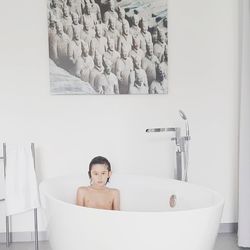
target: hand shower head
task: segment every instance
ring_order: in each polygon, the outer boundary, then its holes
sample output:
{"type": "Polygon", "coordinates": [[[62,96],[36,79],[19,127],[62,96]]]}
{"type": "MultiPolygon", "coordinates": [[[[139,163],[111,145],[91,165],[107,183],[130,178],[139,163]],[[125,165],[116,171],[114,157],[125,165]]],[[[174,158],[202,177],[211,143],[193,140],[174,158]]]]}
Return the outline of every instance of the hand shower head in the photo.
{"type": "Polygon", "coordinates": [[[189,130],[189,126],[188,122],[187,117],[183,111],[181,110],[179,110],[179,113],[182,119],[185,120],[186,131],[186,135],[188,138],[190,134],[189,130]]]}
{"type": "Polygon", "coordinates": [[[182,110],[179,110],[179,113],[182,118],[182,119],[187,120],[187,118],[185,114],[182,110]]]}

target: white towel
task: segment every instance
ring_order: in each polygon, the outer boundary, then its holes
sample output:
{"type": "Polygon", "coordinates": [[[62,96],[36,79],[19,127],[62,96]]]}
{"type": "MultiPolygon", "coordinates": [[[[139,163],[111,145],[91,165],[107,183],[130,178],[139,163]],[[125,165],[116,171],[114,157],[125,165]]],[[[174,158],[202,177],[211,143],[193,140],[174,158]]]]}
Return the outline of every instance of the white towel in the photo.
{"type": "MultiPolygon", "coordinates": [[[[5,198],[5,186],[4,171],[4,160],[2,159],[0,159],[0,200],[5,198]]],[[[0,143],[0,157],[3,157],[3,143],[0,143]]]]}
{"type": "Polygon", "coordinates": [[[20,213],[36,208],[40,207],[40,203],[39,199],[37,182],[34,167],[34,162],[31,147],[31,142],[26,144],[18,145],[11,144],[7,144],[6,147],[7,162],[6,169],[6,214],[11,215],[20,213]]]}

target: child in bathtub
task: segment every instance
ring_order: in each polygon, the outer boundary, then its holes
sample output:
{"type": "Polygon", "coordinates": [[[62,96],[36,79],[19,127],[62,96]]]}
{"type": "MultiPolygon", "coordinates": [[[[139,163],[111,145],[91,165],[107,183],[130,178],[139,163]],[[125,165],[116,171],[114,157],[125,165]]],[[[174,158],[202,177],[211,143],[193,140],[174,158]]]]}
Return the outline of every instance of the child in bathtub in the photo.
{"type": "Polygon", "coordinates": [[[110,162],[105,158],[101,156],[97,156],[90,161],[88,174],[91,181],[89,186],[85,187],[83,186],[78,188],[77,193],[77,205],[87,207],[100,209],[113,210],[120,210],[120,197],[118,189],[110,188],[106,187],[106,183],[107,184],[112,173],[111,168],[110,162]]]}

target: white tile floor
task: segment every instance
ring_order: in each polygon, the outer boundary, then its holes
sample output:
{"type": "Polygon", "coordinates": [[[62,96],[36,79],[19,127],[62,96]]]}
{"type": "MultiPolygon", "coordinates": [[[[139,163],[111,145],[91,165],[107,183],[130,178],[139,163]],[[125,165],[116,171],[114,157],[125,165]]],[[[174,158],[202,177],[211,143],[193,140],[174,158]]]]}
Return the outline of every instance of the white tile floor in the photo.
{"type": "MultiPolygon", "coordinates": [[[[219,234],[216,243],[214,250],[238,250],[242,249],[246,250],[250,250],[250,248],[239,248],[237,245],[237,239],[236,234],[219,234]]],[[[5,247],[5,244],[0,244],[0,250],[34,250],[34,243],[12,243],[10,247],[8,248],[5,247]]],[[[51,250],[48,242],[39,242],[39,250],[51,250]]]]}

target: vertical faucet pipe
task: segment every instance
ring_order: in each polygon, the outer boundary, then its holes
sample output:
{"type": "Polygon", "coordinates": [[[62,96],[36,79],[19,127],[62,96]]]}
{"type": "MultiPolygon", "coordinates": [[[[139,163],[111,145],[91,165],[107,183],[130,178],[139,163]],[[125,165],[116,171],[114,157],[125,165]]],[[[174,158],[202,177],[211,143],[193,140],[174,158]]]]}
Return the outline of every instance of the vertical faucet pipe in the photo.
{"type": "Polygon", "coordinates": [[[186,133],[186,137],[185,137],[183,142],[184,144],[183,156],[184,166],[184,181],[188,182],[188,171],[189,155],[189,147],[190,133],[189,126],[188,122],[187,117],[183,111],[181,110],[179,110],[179,113],[181,117],[185,122],[186,133]]]}

